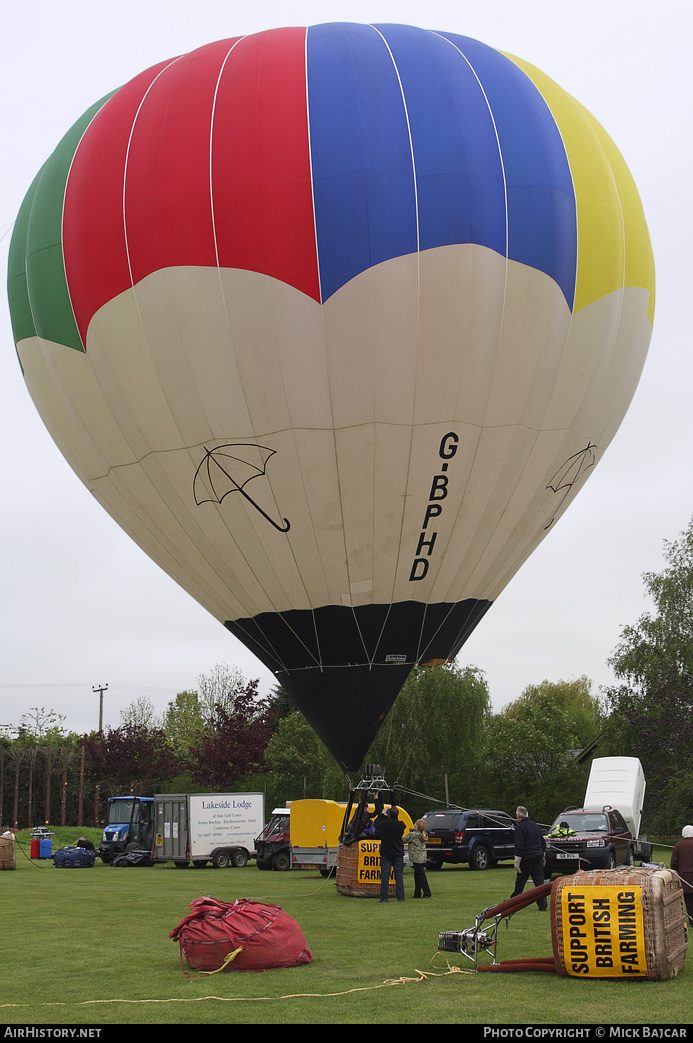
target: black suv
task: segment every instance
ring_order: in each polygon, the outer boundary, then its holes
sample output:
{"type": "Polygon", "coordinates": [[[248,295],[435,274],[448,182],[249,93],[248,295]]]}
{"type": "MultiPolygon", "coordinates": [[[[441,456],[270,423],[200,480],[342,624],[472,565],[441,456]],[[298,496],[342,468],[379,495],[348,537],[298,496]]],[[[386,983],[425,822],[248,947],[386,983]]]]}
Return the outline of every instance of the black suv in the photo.
{"type": "Polygon", "coordinates": [[[486,809],[462,810],[445,809],[429,811],[422,816],[426,824],[427,840],[427,863],[430,868],[439,869],[445,863],[468,863],[474,870],[484,870],[499,861],[514,859],[514,836],[515,820],[502,811],[486,809]]]}

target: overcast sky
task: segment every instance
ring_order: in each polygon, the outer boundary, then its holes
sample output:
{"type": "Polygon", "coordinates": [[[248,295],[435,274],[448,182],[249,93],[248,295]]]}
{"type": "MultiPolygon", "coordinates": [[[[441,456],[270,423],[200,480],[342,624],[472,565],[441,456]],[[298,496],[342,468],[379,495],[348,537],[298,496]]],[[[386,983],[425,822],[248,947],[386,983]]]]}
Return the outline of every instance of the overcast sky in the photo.
{"type": "MultiPolygon", "coordinates": [[[[639,188],[653,243],[657,277],[657,307],[649,357],[633,403],[614,441],[571,507],[502,594],[462,650],[458,661],[484,670],[496,711],[518,697],[528,684],[587,675],[597,689],[614,681],[607,663],[623,628],[648,608],[641,574],[663,568],[663,541],[676,538],[693,515],[693,414],[690,401],[693,362],[686,308],[690,263],[681,263],[690,229],[691,101],[688,79],[690,13],[683,3],[603,0],[564,4],[542,0],[413,3],[408,0],[237,3],[220,0],[121,0],[115,5],[82,0],[4,0],[0,6],[0,124],[3,160],[0,176],[0,236],[4,271],[14,218],[37,171],[73,122],[96,100],[151,65],[214,40],[286,25],[309,25],[327,21],[398,22],[466,34],[538,65],[587,107],[604,126],[622,152],[639,188]]],[[[104,723],[116,727],[131,700],[147,695],[158,709],[219,662],[238,668],[268,691],[274,678],[250,653],[143,554],[82,486],[49,437],[27,393],[15,353],[5,292],[0,302],[0,456],[3,478],[0,499],[0,724],[16,725],[31,706],[56,710],[69,730],[84,731],[98,726],[98,698],[91,689],[105,684],[104,723]]]]}

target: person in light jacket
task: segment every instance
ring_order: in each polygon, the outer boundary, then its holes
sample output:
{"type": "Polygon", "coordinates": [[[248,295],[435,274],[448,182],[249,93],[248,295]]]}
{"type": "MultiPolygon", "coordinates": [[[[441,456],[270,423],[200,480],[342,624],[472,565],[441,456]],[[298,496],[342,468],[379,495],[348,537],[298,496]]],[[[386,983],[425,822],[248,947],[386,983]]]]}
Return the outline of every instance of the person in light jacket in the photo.
{"type": "Polygon", "coordinates": [[[402,839],[408,846],[409,857],[414,870],[414,898],[432,898],[425,867],[427,859],[425,821],[419,818],[414,825],[414,829],[406,834],[402,839]]]}

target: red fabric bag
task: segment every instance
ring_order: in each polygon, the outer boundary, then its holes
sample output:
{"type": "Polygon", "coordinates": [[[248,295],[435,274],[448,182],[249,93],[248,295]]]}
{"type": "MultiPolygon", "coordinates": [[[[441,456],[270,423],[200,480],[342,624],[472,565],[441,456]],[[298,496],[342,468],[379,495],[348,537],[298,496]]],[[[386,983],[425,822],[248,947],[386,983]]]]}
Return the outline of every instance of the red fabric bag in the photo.
{"type": "Polygon", "coordinates": [[[211,972],[220,970],[257,971],[274,968],[295,966],[312,961],[312,955],[299,924],[278,906],[242,899],[226,903],[207,897],[200,897],[191,902],[191,911],[168,936],[180,943],[181,956],[191,970],[211,972]]]}

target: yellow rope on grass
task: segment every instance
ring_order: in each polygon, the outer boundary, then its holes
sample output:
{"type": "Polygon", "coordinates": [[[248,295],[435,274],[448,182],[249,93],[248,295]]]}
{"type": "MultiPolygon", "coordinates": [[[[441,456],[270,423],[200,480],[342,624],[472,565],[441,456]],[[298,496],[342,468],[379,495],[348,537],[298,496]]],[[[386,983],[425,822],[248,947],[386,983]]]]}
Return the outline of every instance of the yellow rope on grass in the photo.
{"type": "Polygon", "coordinates": [[[244,950],[240,946],[226,955],[220,967],[212,971],[200,972],[205,976],[210,976],[226,969],[229,964],[234,960],[237,955],[244,950]]]}
{"type": "MultiPolygon", "coordinates": [[[[155,999],[151,998],[135,1000],[125,999],[102,999],[72,1002],[59,1001],[27,1004],[5,1003],[0,1004],[0,1009],[28,1007],[57,1007],[123,1004],[127,1005],[217,1002],[224,1003],[247,1002],[275,1002],[279,1000],[287,1000],[307,998],[337,998],[355,993],[372,991],[399,985],[415,984],[425,982],[431,978],[442,977],[452,974],[470,974],[474,972],[451,966],[448,961],[446,971],[426,972],[415,969],[416,978],[403,976],[397,979],[387,979],[378,985],[356,987],[338,992],[322,993],[299,993],[276,996],[242,997],[229,997],[213,996],[155,999]]],[[[237,954],[238,950],[227,958],[227,963],[237,954]]],[[[431,959],[431,966],[436,958],[437,954],[431,959]]]]}

